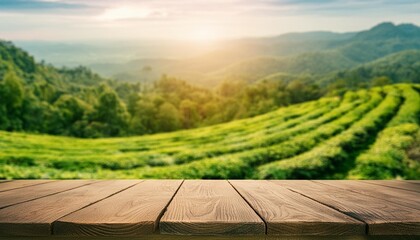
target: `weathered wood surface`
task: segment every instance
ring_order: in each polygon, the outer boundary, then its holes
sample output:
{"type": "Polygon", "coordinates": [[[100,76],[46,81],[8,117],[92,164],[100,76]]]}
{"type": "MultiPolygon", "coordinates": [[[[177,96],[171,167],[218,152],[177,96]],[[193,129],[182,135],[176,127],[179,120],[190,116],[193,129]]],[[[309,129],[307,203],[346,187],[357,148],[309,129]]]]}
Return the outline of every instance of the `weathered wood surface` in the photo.
{"type": "Polygon", "coordinates": [[[85,180],[74,180],[70,181],[55,181],[47,182],[44,184],[40,184],[33,186],[29,186],[25,189],[19,188],[3,192],[0,196],[0,209],[9,206],[44,197],[76,188],[93,183],[93,181],[85,180]]]}
{"type": "Polygon", "coordinates": [[[137,181],[99,181],[96,183],[57,194],[4,208],[0,210],[0,235],[8,235],[43,236],[51,234],[51,224],[58,219],[64,216],[96,202],[129,187],[139,182],[137,181]]]}
{"type": "Polygon", "coordinates": [[[391,188],[373,185],[367,183],[363,181],[315,181],[318,183],[340,188],[349,191],[366,195],[373,197],[382,199],[408,207],[413,208],[420,210],[420,198],[418,193],[413,192],[398,188],[391,188]]]}
{"type": "Polygon", "coordinates": [[[412,236],[413,240],[420,236],[420,181],[322,181],[292,180],[288,181],[218,180],[110,180],[103,181],[81,180],[50,181],[46,180],[18,180],[0,182],[0,239],[22,239],[41,236],[47,239],[63,239],[67,237],[81,239],[96,237],[132,237],[138,239],[187,237],[184,235],[213,235],[221,237],[234,237],[256,239],[291,239],[298,238],[323,239],[326,235],[330,239],[374,239],[376,234],[380,239],[387,237],[398,239],[401,235],[412,236]]]}
{"type": "MultiPolygon", "coordinates": [[[[368,195],[360,194],[342,189],[337,186],[333,186],[326,184],[320,184],[319,182],[294,180],[278,181],[272,181],[272,182],[288,188],[305,196],[362,221],[368,224],[368,235],[394,235],[410,233],[416,235],[420,235],[420,211],[415,208],[406,207],[378,197],[372,197],[368,195]]],[[[382,188],[378,184],[376,188],[382,188]]]]}
{"type": "Polygon", "coordinates": [[[168,234],[195,234],[199,235],[230,234],[265,234],[265,228],[264,222],[260,218],[227,181],[221,180],[186,180],[174,198],[160,222],[160,232],[168,234]]]}
{"type": "Polygon", "coordinates": [[[14,181],[10,181],[2,182],[0,185],[0,192],[6,191],[14,189],[18,189],[32,186],[47,183],[52,181],[50,180],[18,180],[14,181]]]}
{"type": "MultiPolygon", "coordinates": [[[[391,180],[379,181],[370,180],[366,181],[363,181],[370,184],[377,185],[394,188],[412,191],[419,192],[420,192],[420,185],[410,181],[401,181],[391,180]]],[[[419,183],[420,181],[416,181],[419,183]]]]}
{"type": "Polygon", "coordinates": [[[231,181],[232,184],[259,215],[263,218],[267,225],[267,234],[296,235],[363,235],[366,231],[364,223],[357,220],[335,210],[289,190],[283,187],[267,181],[246,181],[238,180],[236,181],[231,181]]]}
{"type": "Polygon", "coordinates": [[[164,210],[180,186],[182,182],[181,180],[167,180],[161,181],[151,180],[147,180],[122,192],[97,203],[75,212],[57,220],[54,224],[54,234],[60,235],[105,236],[133,236],[154,233],[158,225],[158,222],[164,210]]]}

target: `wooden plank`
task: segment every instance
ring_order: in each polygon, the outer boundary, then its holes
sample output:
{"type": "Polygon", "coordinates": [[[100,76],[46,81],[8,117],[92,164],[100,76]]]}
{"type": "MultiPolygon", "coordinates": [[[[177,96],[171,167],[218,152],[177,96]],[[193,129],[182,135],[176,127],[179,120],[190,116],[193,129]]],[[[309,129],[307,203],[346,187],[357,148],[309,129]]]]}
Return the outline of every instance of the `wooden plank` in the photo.
{"type": "MultiPolygon", "coordinates": [[[[113,236],[115,237],[106,237],[74,236],[55,236],[55,235],[43,237],[9,237],[1,237],[0,235],[0,240],[268,240],[267,235],[242,235],[234,236],[230,235],[222,236],[201,236],[179,235],[173,235],[153,234],[151,235],[140,235],[133,237],[113,236]]],[[[310,237],[306,238],[301,236],[292,238],[288,236],[287,238],[275,239],[269,239],[272,240],[337,240],[337,238],[325,238],[325,236],[322,238],[316,238],[310,237]]],[[[351,238],[344,238],[342,237],[338,240],[371,240],[369,239],[364,239],[356,238],[355,239],[353,235],[351,238]]],[[[407,238],[403,239],[384,239],[371,239],[374,240],[408,240],[407,238]]]]}
{"type": "Polygon", "coordinates": [[[408,207],[413,208],[420,210],[420,193],[412,191],[408,191],[396,188],[389,188],[384,186],[378,185],[374,185],[370,184],[360,181],[332,180],[326,181],[314,181],[322,184],[326,184],[330,186],[337,187],[345,190],[363,194],[398,204],[408,207]]]}
{"type": "Polygon", "coordinates": [[[70,236],[56,236],[54,235],[42,237],[9,237],[11,236],[3,237],[0,236],[0,240],[419,240],[418,236],[371,236],[367,235],[343,236],[294,236],[272,235],[215,235],[211,236],[193,235],[174,235],[154,234],[152,235],[141,235],[133,237],[124,237],[120,236],[116,237],[108,237],[70,236]]]}
{"type": "Polygon", "coordinates": [[[166,211],[160,222],[159,226],[161,233],[168,234],[206,235],[237,234],[265,234],[265,224],[253,210],[228,182],[224,180],[186,180],[183,184],[166,211]]]}
{"type": "Polygon", "coordinates": [[[405,181],[389,180],[363,180],[363,182],[375,185],[385,186],[386,187],[402,189],[410,191],[420,192],[420,186],[417,184],[405,181]]]}
{"type": "Polygon", "coordinates": [[[364,235],[366,231],[365,224],[344,214],[285,188],[267,181],[243,180],[231,181],[231,183],[259,215],[263,218],[267,225],[267,234],[288,235],[335,235],[339,236],[346,235],[364,235]]]}
{"type": "Polygon", "coordinates": [[[64,216],[87,206],[138,183],[140,181],[130,180],[120,181],[101,181],[85,186],[57,194],[5,208],[0,210],[0,235],[38,236],[45,236],[51,234],[51,226],[52,222],[64,216]]]}
{"type": "Polygon", "coordinates": [[[407,182],[418,184],[420,184],[420,180],[404,180],[407,182]]]}
{"type": "Polygon", "coordinates": [[[16,180],[12,181],[7,181],[1,184],[0,185],[0,192],[8,191],[10,190],[23,188],[36,185],[48,183],[54,181],[52,180],[16,180]]]}
{"type": "Polygon", "coordinates": [[[15,189],[7,191],[0,192],[0,209],[13,205],[32,200],[40,198],[54,194],[86,185],[94,182],[87,180],[65,180],[61,181],[53,181],[46,184],[41,184],[35,185],[30,187],[30,191],[24,191],[21,189],[15,189]]]}
{"type": "Polygon", "coordinates": [[[37,238],[29,237],[16,237],[12,238],[8,237],[2,238],[0,235],[0,240],[417,240],[419,239],[414,237],[400,236],[394,236],[390,237],[382,236],[351,236],[292,236],[270,235],[239,235],[235,236],[231,235],[219,236],[221,235],[209,236],[201,236],[179,235],[171,235],[156,234],[152,235],[141,235],[134,237],[85,237],[79,236],[76,238],[73,236],[61,236],[35,237],[37,238]]]}
{"type": "Polygon", "coordinates": [[[59,235],[88,236],[134,236],[144,234],[150,234],[154,232],[158,226],[158,222],[166,207],[182,183],[182,180],[148,180],[111,197],[59,219],[54,224],[54,234],[59,235]]]}
{"type": "Polygon", "coordinates": [[[282,186],[284,186],[312,199],[345,213],[368,224],[368,235],[420,235],[420,211],[412,208],[410,208],[384,200],[361,194],[351,193],[343,189],[309,181],[290,180],[288,181],[271,181],[282,186]]]}

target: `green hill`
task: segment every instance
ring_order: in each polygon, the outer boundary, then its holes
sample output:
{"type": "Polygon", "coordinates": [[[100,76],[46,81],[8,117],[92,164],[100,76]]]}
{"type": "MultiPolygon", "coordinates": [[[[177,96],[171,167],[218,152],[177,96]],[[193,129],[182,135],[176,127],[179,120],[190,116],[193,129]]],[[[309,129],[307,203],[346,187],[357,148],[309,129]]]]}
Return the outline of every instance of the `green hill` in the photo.
{"type": "Polygon", "coordinates": [[[354,92],[348,92],[341,98],[326,98],[287,107],[256,117],[208,127],[161,134],[122,138],[84,139],[10,132],[0,132],[0,178],[207,178],[247,178],[270,179],[317,178],[332,179],[390,179],[397,178],[420,179],[420,168],[418,156],[420,137],[420,85],[400,84],[354,92]]]}
{"type": "Polygon", "coordinates": [[[331,83],[338,80],[343,80],[348,83],[353,84],[367,84],[373,79],[386,76],[389,80],[389,83],[400,83],[404,82],[413,83],[420,83],[420,50],[408,50],[389,55],[369,63],[361,65],[355,68],[339,71],[327,77],[322,84],[331,83]]]}
{"type": "MultiPolygon", "coordinates": [[[[291,74],[280,72],[262,78],[256,83],[267,82],[271,82],[288,83],[298,78],[306,83],[316,82],[320,86],[331,90],[335,88],[342,88],[342,91],[348,90],[395,83],[420,83],[420,50],[408,50],[388,55],[387,56],[365,64],[358,65],[357,67],[331,72],[322,76],[316,77],[310,74],[301,74],[305,72],[303,68],[300,74],[291,74]]],[[[321,58],[319,62],[323,62],[321,58]]],[[[328,64],[324,64],[327,66],[328,69],[328,64]]]]}

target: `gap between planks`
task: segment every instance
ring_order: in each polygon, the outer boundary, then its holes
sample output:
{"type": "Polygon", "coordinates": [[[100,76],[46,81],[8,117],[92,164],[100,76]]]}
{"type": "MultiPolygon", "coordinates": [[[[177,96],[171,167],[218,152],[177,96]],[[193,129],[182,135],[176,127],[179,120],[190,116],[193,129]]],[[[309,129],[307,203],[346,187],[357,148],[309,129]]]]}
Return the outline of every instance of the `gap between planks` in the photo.
{"type": "Polygon", "coordinates": [[[403,190],[407,191],[420,193],[420,183],[410,182],[405,181],[403,182],[400,180],[387,180],[383,181],[388,183],[387,184],[382,182],[381,180],[380,182],[373,180],[361,180],[362,182],[373,185],[378,186],[386,187],[391,188],[403,190]],[[402,183],[412,185],[411,187],[403,187],[397,184],[401,184],[402,183]],[[393,185],[388,185],[391,183],[393,185]]]}
{"type": "Polygon", "coordinates": [[[160,230],[159,228],[161,219],[167,210],[168,207],[171,203],[180,189],[183,184],[184,184],[185,180],[186,179],[182,179],[182,181],[181,183],[176,190],[173,195],[164,208],[159,215],[157,219],[157,223],[159,224],[156,224],[155,229],[156,232],[160,232],[160,230]]]}
{"type": "Polygon", "coordinates": [[[368,235],[369,231],[369,225],[363,220],[357,217],[353,216],[350,215],[345,212],[342,211],[335,207],[331,205],[326,204],[311,197],[299,192],[294,190],[294,189],[287,186],[285,186],[285,188],[300,195],[309,199],[325,206],[343,214],[349,217],[357,220],[363,223],[364,223],[365,227],[365,235],[368,235]]]}
{"type": "Polygon", "coordinates": [[[169,206],[167,211],[162,218],[160,222],[160,234],[184,235],[264,235],[266,226],[263,220],[255,212],[237,191],[231,185],[227,180],[190,180],[185,182],[178,192],[169,206]]]}
{"type": "Polygon", "coordinates": [[[60,219],[65,217],[71,214],[86,208],[99,202],[109,198],[128,189],[133,187],[139,184],[140,183],[144,182],[144,180],[142,180],[138,182],[131,185],[127,187],[117,191],[103,198],[86,205],[78,209],[68,213],[53,221],[52,221],[50,229],[51,231],[51,235],[54,235],[54,228],[55,224],[54,223],[60,219]]]}
{"type": "Polygon", "coordinates": [[[260,214],[257,210],[253,208],[251,204],[246,199],[234,186],[230,181],[231,180],[227,180],[230,185],[248,205],[257,215],[263,222],[265,226],[265,235],[267,235],[268,227],[268,225],[266,221],[260,214]]]}
{"type": "Polygon", "coordinates": [[[53,235],[68,236],[132,236],[153,234],[156,233],[158,222],[173,197],[183,181],[181,180],[165,180],[161,181],[151,180],[146,180],[115,194],[67,215],[55,221],[54,226],[53,235]]]}
{"type": "Polygon", "coordinates": [[[0,193],[12,190],[25,188],[39,185],[44,184],[51,183],[49,182],[54,182],[57,180],[9,180],[1,182],[2,183],[0,186],[1,187],[5,187],[3,186],[9,184],[29,183],[30,184],[15,187],[11,187],[4,189],[2,189],[0,188],[0,193]]]}
{"type": "MultiPolygon", "coordinates": [[[[45,195],[41,195],[37,197],[26,199],[27,200],[18,201],[5,205],[0,205],[0,209],[4,209],[4,208],[28,202],[47,197],[61,193],[75,189],[96,183],[95,181],[91,181],[87,180],[83,183],[69,188],[66,188],[62,190],[53,191],[49,193],[45,193],[45,195]]],[[[27,186],[28,187],[38,187],[41,185],[43,185],[40,187],[52,185],[56,183],[60,183],[60,181],[52,181],[41,184],[27,186]]],[[[0,192],[3,193],[9,194],[12,193],[12,194],[17,190],[21,191],[20,190],[20,188],[16,188],[14,189],[10,189],[6,191],[0,192]]],[[[14,195],[14,196],[16,200],[16,195],[14,195]]],[[[64,180],[62,181],[66,181],[68,180],[64,180]]],[[[70,180],[68,181],[72,181],[74,180],[70,180]]],[[[0,195],[0,199],[2,198],[0,195]]],[[[82,181],[84,180],[79,180],[82,181]]]]}
{"type": "Polygon", "coordinates": [[[403,235],[406,233],[413,235],[420,235],[420,225],[419,218],[420,210],[414,209],[373,197],[361,194],[351,194],[347,191],[334,186],[323,185],[309,181],[273,181],[280,185],[286,186],[294,190],[333,207],[343,212],[345,212],[358,219],[359,218],[368,224],[368,235],[403,235]]]}
{"type": "MultiPolygon", "coordinates": [[[[292,187],[284,186],[284,188],[289,190],[300,195],[305,198],[323,205],[327,207],[343,214],[353,219],[355,219],[361,222],[365,225],[366,229],[366,235],[369,231],[369,224],[356,216],[351,216],[332,205],[325,204],[319,200],[317,200],[300,192],[294,190],[292,187]]],[[[123,189],[121,189],[105,197],[80,208],[62,216],[61,218],[100,202],[129,189],[145,181],[141,180],[123,189]]],[[[221,180],[223,181],[227,181],[228,185],[234,189],[234,190],[241,198],[255,213],[261,220],[264,224],[265,228],[265,234],[267,234],[268,225],[266,221],[237,189],[230,180],[221,180]]],[[[178,187],[166,205],[162,210],[158,216],[157,221],[159,223],[164,215],[167,211],[168,207],[172,202],[185,182],[186,181],[182,180],[178,187]]],[[[414,190],[409,190],[401,188],[394,187],[398,182],[393,181],[393,186],[390,186],[363,181],[364,184],[370,184],[373,188],[374,186],[392,189],[397,189],[400,191],[406,191],[409,193],[418,193],[414,190]]],[[[329,185],[329,187],[346,190],[339,186],[333,186],[322,182],[324,181],[309,181],[316,184],[329,185]]],[[[11,190],[44,184],[51,183],[55,181],[50,181],[43,183],[39,183],[22,187],[11,189],[11,190]]],[[[376,197],[359,191],[356,188],[353,192],[374,198],[378,198],[376,197]]],[[[413,182],[409,184],[413,189],[419,183],[413,182]]],[[[160,232],[159,225],[160,224],[156,224],[155,232],[160,232]]],[[[58,219],[57,219],[52,222],[51,227],[52,233],[54,224],[58,219]]],[[[56,192],[49,195],[48,196],[54,195],[60,193],[60,192],[56,192]]],[[[379,198],[382,200],[389,202],[388,199],[379,198]]],[[[82,186],[87,186],[93,183],[88,183],[82,186]]],[[[27,202],[35,200],[40,198],[32,199],[27,202]]],[[[65,192],[72,189],[68,189],[61,192],[65,192]]],[[[94,184],[100,181],[93,181],[94,184]]],[[[3,184],[8,182],[0,182],[3,184]]],[[[270,181],[264,181],[267,182],[272,182],[270,181]]]]}
{"type": "Polygon", "coordinates": [[[96,202],[109,196],[122,189],[138,183],[138,181],[120,181],[98,181],[91,185],[86,185],[82,187],[64,192],[40,199],[35,200],[11,206],[0,210],[0,235],[37,236],[51,236],[51,231],[52,223],[64,215],[75,210],[78,210],[92,202],[96,202]]]}
{"type": "Polygon", "coordinates": [[[415,209],[420,211],[420,199],[416,196],[417,192],[404,190],[399,188],[388,188],[384,186],[380,185],[375,185],[375,186],[363,181],[351,182],[339,180],[329,180],[327,181],[311,180],[311,182],[324,185],[331,187],[353,192],[359,194],[378,199],[382,201],[386,201],[390,203],[403,205],[406,207],[415,209]],[[389,191],[394,191],[390,194],[389,191]]]}
{"type": "Polygon", "coordinates": [[[304,235],[319,236],[328,236],[335,233],[340,236],[365,234],[365,230],[366,224],[353,217],[343,213],[301,194],[295,192],[285,187],[279,186],[270,181],[262,180],[261,181],[249,180],[238,181],[232,180],[231,184],[257,214],[265,222],[267,229],[266,234],[270,236],[293,236],[299,233],[304,235]],[[309,209],[308,216],[310,220],[303,218],[300,214],[306,211],[303,209],[297,209],[293,201],[298,201],[304,208],[308,206],[317,207],[322,206],[321,211],[327,214],[330,218],[321,217],[316,213],[309,209]],[[256,196],[260,194],[264,195],[261,191],[265,192],[271,184],[274,189],[270,196],[277,195],[283,201],[281,205],[277,205],[273,200],[266,196],[261,198],[256,196]],[[275,212],[276,207],[270,207],[270,205],[279,207],[283,213],[288,213],[283,217],[280,212],[280,216],[275,212]],[[295,220],[299,220],[303,225],[297,228],[295,220]],[[251,187],[258,182],[260,188],[251,187]],[[248,185],[241,185],[243,181],[248,181],[248,185]],[[326,223],[330,224],[328,228],[324,228],[326,223]],[[307,220],[312,223],[307,225],[307,220]],[[343,228],[343,223],[348,226],[343,228]]]}

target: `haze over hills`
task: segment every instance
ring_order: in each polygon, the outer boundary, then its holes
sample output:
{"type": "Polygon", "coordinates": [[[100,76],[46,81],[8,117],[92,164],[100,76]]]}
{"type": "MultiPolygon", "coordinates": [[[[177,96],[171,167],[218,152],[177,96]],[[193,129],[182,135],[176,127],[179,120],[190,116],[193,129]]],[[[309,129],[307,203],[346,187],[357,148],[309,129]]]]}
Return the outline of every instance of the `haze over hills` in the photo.
{"type": "Polygon", "coordinates": [[[125,80],[137,80],[151,75],[158,76],[164,73],[184,79],[191,83],[207,86],[215,86],[222,81],[228,79],[241,79],[251,82],[275,73],[280,72],[291,74],[299,74],[320,75],[357,66],[403,50],[414,49],[420,49],[420,27],[410,24],[395,25],[391,23],[382,23],[369,30],[356,33],[346,33],[316,32],[287,34],[276,37],[247,39],[234,41],[225,44],[223,48],[203,55],[188,59],[174,61],[151,59],[144,59],[132,61],[128,63],[97,65],[91,66],[99,72],[107,71],[107,76],[119,76],[124,73],[125,80]],[[141,70],[147,65],[153,70],[145,73],[141,70]]]}
{"type": "Polygon", "coordinates": [[[290,33],[272,37],[238,39],[201,46],[189,43],[175,42],[117,42],[89,44],[74,44],[39,42],[18,42],[17,45],[30,50],[37,58],[44,59],[56,65],[88,65],[95,71],[105,76],[125,81],[144,82],[151,82],[159,78],[164,74],[180,78],[192,84],[213,88],[225,80],[241,80],[251,83],[272,75],[285,74],[304,76],[319,76],[342,70],[356,67],[400,51],[416,49],[420,49],[420,28],[412,24],[404,24],[396,25],[389,22],[384,22],[364,31],[345,33],[336,33],[324,31],[300,33],[290,33]]]}

